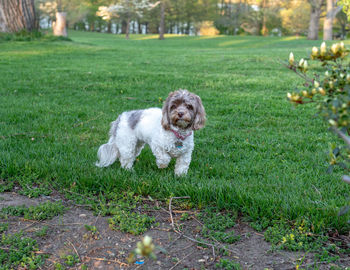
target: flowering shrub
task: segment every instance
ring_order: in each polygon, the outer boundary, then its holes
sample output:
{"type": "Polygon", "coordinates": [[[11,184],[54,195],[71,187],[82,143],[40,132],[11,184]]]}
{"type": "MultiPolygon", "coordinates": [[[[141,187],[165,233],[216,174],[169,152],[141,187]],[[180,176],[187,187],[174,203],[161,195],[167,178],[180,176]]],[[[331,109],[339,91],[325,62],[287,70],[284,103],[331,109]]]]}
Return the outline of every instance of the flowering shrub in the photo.
{"type": "MultiPolygon", "coordinates": [[[[345,47],[343,42],[334,44],[328,49],[324,41],[319,49],[313,46],[310,59],[320,61],[324,70],[324,74],[314,74],[312,78],[307,75],[308,67],[307,59],[302,59],[296,64],[293,53],[291,53],[288,62],[287,67],[303,78],[305,82],[302,89],[299,92],[287,93],[288,100],[296,105],[310,103],[315,103],[321,115],[334,132],[338,133],[347,143],[350,139],[347,135],[350,130],[350,65],[345,64],[345,59],[349,52],[345,47]]],[[[333,146],[330,163],[333,165],[337,164],[346,167],[345,163],[340,163],[339,158],[342,152],[339,147],[333,146]]],[[[350,162],[348,152],[343,158],[350,162]]]]}
{"type": "MultiPolygon", "coordinates": [[[[332,171],[334,165],[339,165],[345,169],[349,169],[347,164],[350,164],[350,131],[350,65],[346,62],[346,58],[350,51],[345,46],[343,42],[333,44],[331,47],[327,47],[325,42],[318,48],[313,46],[310,58],[300,59],[299,61],[295,61],[293,53],[290,53],[289,60],[285,65],[306,81],[299,91],[287,94],[289,101],[296,105],[311,103],[315,103],[320,114],[330,127],[332,131],[339,135],[346,144],[346,147],[339,147],[333,144],[330,154],[330,164],[329,171],[332,171]],[[310,77],[308,74],[309,69],[307,60],[311,60],[320,61],[324,73],[315,73],[310,77]]],[[[346,206],[340,211],[340,215],[345,213],[350,210],[350,206],[346,206]]],[[[342,177],[344,181],[350,184],[350,177],[346,175],[342,177]]]]}

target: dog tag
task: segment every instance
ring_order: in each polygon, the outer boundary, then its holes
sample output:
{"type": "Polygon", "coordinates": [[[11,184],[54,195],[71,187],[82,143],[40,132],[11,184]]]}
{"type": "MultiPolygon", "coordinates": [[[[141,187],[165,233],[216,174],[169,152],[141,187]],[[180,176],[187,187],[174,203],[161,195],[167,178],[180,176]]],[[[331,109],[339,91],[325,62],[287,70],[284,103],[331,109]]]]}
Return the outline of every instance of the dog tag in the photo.
{"type": "Polygon", "coordinates": [[[183,143],[180,141],[179,141],[175,142],[176,149],[177,148],[179,149],[183,147],[183,143]]]}

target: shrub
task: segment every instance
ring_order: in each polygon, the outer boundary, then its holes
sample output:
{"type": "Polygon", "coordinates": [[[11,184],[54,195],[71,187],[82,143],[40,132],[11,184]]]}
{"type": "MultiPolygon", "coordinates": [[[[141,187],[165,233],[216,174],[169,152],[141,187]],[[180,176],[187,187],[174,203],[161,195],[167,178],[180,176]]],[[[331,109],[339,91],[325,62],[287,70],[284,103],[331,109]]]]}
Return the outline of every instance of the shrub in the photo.
{"type": "MultiPolygon", "coordinates": [[[[346,143],[346,147],[333,144],[330,154],[330,164],[329,171],[331,172],[335,165],[339,165],[344,169],[349,170],[350,158],[350,138],[348,135],[350,132],[350,65],[345,61],[349,51],[345,46],[343,42],[337,43],[328,48],[324,41],[319,49],[313,46],[310,58],[303,58],[298,61],[295,61],[293,53],[290,53],[289,60],[286,66],[306,81],[299,91],[287,94],[289,101],[297,105],[312,103],[316,106],[319,112],[332,131],[336,133],[346,143]],[[311,59],[320,62],[322,72],[314,73],[311,78],[307,74],[309,68],[307,60],[311,59]]],[[[350,207],[346,206],[345,208],[341,209],[340,214],[344,214],[349,211],[350,207]]],[[[343,176],[344,181],[350,183],[350,176],[343,176]]]]}

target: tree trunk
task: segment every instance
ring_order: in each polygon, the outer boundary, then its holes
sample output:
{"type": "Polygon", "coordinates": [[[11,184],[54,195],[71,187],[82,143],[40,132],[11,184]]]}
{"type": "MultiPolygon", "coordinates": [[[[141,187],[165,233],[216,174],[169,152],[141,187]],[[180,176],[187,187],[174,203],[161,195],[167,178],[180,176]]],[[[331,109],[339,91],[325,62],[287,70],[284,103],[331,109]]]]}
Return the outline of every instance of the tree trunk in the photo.
{"type": "Polygon", "coordinates": [[[126,33],[125,31],[126,37],[125,35],[126,39],[129,39],[130,23],[130,17],[128,16],[126,23],[126,33]]]}
{"type": "Polygon", "coordinates": [[[324,21],[324,26],[323,39],[326,40],[332,40],[333,38],[333,21],[336,16],[341,9],[343,7],[339,6],[335,6],[335,1],[333,0],[327,0],[327,10],[326,17],[324,21]]]}
{"type": "Polygon", "coordinates": [[[159,34],[159,38],[160,40],[164,40],[165,24],[164,20],[165,16],[165,5],[164,1],[161,1],[161,5],[160,20],[159,34]]]}
{"type": "Polygon", "coordinates": [[[0,32],[17,32],[23,30],[31,31],[36,30],[36,17],[34,4],[34,0],[0,0],[0,32]]]}
{"type": "Polygon", "coordinates": [[[56,21],[52,23],[53,31],[54,36],[62,36],[67,37],[67,33],[66,20],[67,13],[65,12],[56,12],[56,21]]]}
{"type": "Polygon", "coordinates": [[[324,21],[323,34],[323,40],[332,40],[333,38],[333,18],[334,18],[332,13],[333,13],[334,4],[333,0],[326,0],[327,4],[326,13],[327,11],[326,16],[324,21]]]}
{"type": "Polygon", "coordinates": [[[236,4],[236,8],[234,14],[233,21],[234,29],[233,34],[236,35],[240,24],[239,19],[241,8],[241,0],[236,4]]]}
{"type": "Polygon", "coordinates": [[[107,33],[112,33],[112,23],[110,19],[107,23],[107,33]]]}
{"type": "Polygon", "coordinates": [[[186,31],[189,36],[190,32],[191,25],[190,21],[188,21],[186,27],[186,31]]]}
{"type": "Polygon", "coordinates": [[[127,23],[126,20],[123,19],[122,21],[121,28],[121,34],[126,34],[127,23]]]}
{"type": "Polygon", "coordinates": [[[321,13],[321,9],[323,0],[308,0],[311,6],[310,20],[309,24],[308,37],[309,40],[316,40],[318,39],[319,23],[321,13]]]}
{"type": "Polygon", "coordinates": [[[142,26],[140,21],[138,19],[138,34],[142,34],[142,26]]]}
{"type": "Polygon", "coordinates": [[[313,8],[311,10],[309,26],[308,33],[308,39],[311,40],[317,40],[318,38],[319,23],[321,11],[313,8]]]}

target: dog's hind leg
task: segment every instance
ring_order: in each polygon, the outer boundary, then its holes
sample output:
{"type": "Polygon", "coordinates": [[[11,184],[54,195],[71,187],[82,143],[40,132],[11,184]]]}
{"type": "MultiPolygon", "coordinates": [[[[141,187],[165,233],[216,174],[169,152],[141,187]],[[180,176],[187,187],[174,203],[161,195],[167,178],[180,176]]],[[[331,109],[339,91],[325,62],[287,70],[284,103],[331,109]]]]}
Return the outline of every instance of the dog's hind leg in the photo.
{"type": "Polygon", "coordinates": [[[118,143],[120,156],[119,158],[121,165],[121,167],[128,170],[132,169],[134,161],[135,161],[136,157],[137,151],[142,149],[137,149],[137,140],[134,136],[129,136],[127,141],[122,141],[119,145],[118,143]]]}
{"type": "Polygon", "coordinates": [[[141,141],[138,141],[135,148],[135,157],[139,156],[141,152],[145,145],[145,143],[141,141]]]}

